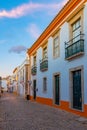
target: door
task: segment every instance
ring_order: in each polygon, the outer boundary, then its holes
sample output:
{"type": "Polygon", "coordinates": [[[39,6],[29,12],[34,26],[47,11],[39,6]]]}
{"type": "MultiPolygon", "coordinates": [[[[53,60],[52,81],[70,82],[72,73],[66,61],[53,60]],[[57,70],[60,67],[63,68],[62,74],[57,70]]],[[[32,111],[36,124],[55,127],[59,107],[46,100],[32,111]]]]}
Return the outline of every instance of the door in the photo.
{"type": "Polygon", "coordinates": [[[76,70],[78,71],[74,71],[73,74],[73,108],[81,110],[82,108],[82,99],[81,86],[81,70],[76,70]]]}
{"type": "Polygon", "coordinates": [[[59,105],[59,75],[56,75],[55,78],[55,104],[59,105]]]}
{"type": "Polygon", "coordinates": [[[33,97],[35,101],[36,98],[36,80],[34,80],[33,83],[33,97]]]}

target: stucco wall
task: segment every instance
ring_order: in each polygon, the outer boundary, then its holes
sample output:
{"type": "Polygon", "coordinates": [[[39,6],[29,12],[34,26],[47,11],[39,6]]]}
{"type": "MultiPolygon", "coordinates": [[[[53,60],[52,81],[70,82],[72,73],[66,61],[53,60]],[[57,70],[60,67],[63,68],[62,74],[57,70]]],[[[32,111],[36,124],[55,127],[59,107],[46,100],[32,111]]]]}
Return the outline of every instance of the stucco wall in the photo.
{"type": "MultiPolygon", "coordinates": [[[[83,90],[84,98],[84,102],[86,105],[87,101],[87,82],[86,84],[87,78],[87,46],[87,14],[87,5],[86,3],[84,10],[84,17],[83,22],[84,26],[83,28],[84,32],[82,33],[86,34],[84,36],[85,41],[84,42],[85,51],[83,56],[79,57],[76,58],[70,61],[66,60],[65,59],[65,42],[69,41],[69,25],[66,21],[61,27],[60,32],[60,57],[59,57],[55,59],[53,57],[53,39],[51,36],[48,40],[48,71],[42,72],[40,70],[40,59],[42,59],[42,48],[40,47],[37,51],[37,74],[34,76],[31,75],[31,79],[32,81],[35,79],[37,80],[37,84],[38,92],[37,90],[36,94],[38,97],[52,98],[53,100],[53,75],[56,73],[60,73],[60,100],[69,101],[70,99],[70,88],[69,83],[70,85],[69,74],[69,69],[81,66],[83,66],[84,70],[83,72],[84,80],[84,92],[83,90]],[[47,91],[45,94],[43,91],[43,77],[47,77],[47,91]]],[[[33,95],[33,89],[31,89],[31,95],[33,95]]],[[[32,84],[32,88],[33,87],[33,83],[32,84]]],[[[32,60],[32,58],[30,59],[32,60]]],[[[30,62],[32,63],[32,61],[30,62]]]]}

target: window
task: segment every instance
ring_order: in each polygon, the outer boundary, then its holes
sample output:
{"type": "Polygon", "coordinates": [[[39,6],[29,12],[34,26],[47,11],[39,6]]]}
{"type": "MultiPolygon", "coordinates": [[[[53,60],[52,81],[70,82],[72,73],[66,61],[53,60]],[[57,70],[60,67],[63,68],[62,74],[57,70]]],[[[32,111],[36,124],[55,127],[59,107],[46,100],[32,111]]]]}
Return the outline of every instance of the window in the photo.
{"type": "Polygon", "coordinates": [[[74,38],[73,41],[74,42],[78,41],[80,38],[81,26],[81,19],[78,19],[72,26],[72,37],[74,38]]]}
{"type": "Polygon", "coordinates": [[[24,68],[23,70],[23,82],[24,80],[24,68]]]}
{"type": "Polygon", "coordinates": [[[43,48],[43,59],[46,58],[47,58],[47,47],[43,48]]]}
{"type": "Polygon", "coordinates": [[[33,60],[34,65],[36,65],[36,55],[35,57],[34,55],[33,60]]]}
{"type": "Polygon", "coordinates": [[[47,90],[47,78],[45,76],[43,79],[43,91],[46,92],[47,90]]]}
{"type": "Polygon", "coordinates": [[[58,35],[55,39],[54,37],[53,48],[53,53],[54,57],[58,57],[59,55],[59,42],[58,35]]]}

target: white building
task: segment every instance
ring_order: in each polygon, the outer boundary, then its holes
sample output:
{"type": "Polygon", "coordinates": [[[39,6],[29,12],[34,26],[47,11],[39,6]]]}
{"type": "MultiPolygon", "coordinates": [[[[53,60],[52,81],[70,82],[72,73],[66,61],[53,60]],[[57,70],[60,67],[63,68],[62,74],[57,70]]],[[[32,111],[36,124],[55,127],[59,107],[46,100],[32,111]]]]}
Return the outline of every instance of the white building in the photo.
{"type": "Polygon", "coordinates": [[[18,85],[18,94],[25,97],[27,95],[28,91],[28,78],[29,64],[29,60],[27,59],[19,66],[17,74],[18,78],[17,76],[18,81],[17,79],[18,85]]]}
{"type": "Polygon", "coordinates": [[[37,40],[28,51],[29,57],[30,57],[31,75],[31,79],[32,83],[30,87],[30,91],[31,99],[41,103],[46,104],[66,110],[83,116],[87,116],[87,59],[87,8],[87,4],[86,0],[69,0],[69,1],[58,14],[48,26],[45,30],[37,40]]]}
{"type": "Polygon", "coordinates": [[[1,93],[2,81],[2,77],[0,75],[0,96],[1,98],[1,93]]]}
{"type": "Polygon", "coordinates": [[[7,88],[8,92],[13,92],[13,75],[9,76],[7,78],[7,88]]]}
{"type": "Polygon", "coordinates": [[[16,94],[18,94],[18,73],[19,67],[16,67],[13,71],[13,92],[16,94]]]}
{"type": "Polygon", "coordinates": [[[4,91],[7,91],[7,79],[6,78],[2,78],[2,86],[4,89],[4,91]]]}

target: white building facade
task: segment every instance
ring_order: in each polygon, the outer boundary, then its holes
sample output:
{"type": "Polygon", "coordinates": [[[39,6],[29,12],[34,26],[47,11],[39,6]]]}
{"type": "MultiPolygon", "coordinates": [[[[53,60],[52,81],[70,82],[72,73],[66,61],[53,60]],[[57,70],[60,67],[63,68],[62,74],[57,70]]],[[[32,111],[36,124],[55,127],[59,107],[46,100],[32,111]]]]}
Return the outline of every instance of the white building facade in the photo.
{"type": "Polygon", "coordinates": [[[30,93],[31,99],[32,99],[38,102],[56,107],[84,116],[87,116],[87,65],[87,61],[86,63],[87,55],[87,4],[86,0],[69,0],[69,1],[49,25],[33,45],[28,51],[29,57],[30,57],[31,75],[31,79],[32,83],[30,87],[30,93]]]}
{"type": "Polygon", "coordinates": [[[0,75],[0,96],[1,98],[1,93],[2,81],[2,77],[0,75]]]}
{"type": "Polygon", "coordinates": [[[13,92],[16,94],[18,94],[18,73],[19,67],[16,67],[13,71],[13,92]]]}
{"type": "Polygon", "coordinates": [[[19,66],[17,75],[18,77],[17,76],[18,81],[17,79],[18,85],[18,94],[25,97],[27,95],[28,89],[28,78],[29,64],[29,60],[27,59],[19,66]]]}
{"type": "Polygon", "coordinates": [[[7,91],[7,82],[6,78],[3,78],[2,81],[2,86],[4,89],[4,91],[7,91]]]}

